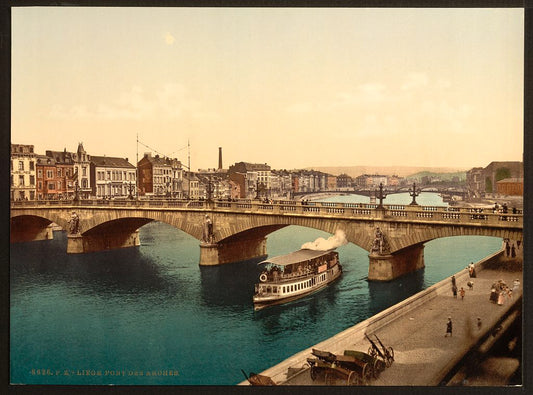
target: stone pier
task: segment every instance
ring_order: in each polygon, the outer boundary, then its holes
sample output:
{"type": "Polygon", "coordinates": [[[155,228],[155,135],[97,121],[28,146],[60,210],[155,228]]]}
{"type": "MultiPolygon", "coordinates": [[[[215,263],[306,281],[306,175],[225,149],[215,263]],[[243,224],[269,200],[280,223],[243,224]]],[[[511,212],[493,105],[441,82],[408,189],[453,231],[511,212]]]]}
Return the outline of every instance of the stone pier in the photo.
{"type": "Polygon", "coordinates": [[[211,243],[200,243],[200,266],[210,266],[242,261],[254,258],[265,257],[267,256],[266,244],[266,236],[254,239],[250,239],[227,242],[211,243]]]}
{"type": "Polygon", "coordinates": [[[139,246],[140,244],[139,235],[139,231],[137,230],[131,233],[120,233],[96,235],[69,234],[67,244],[67,253],[71,254],[92,252],[115,249],[139,246]]]}
{"type": "Polygon", "coordinates": [[[418,244],[390,254],[381,255],[379,254],[369,254],[369,264],[368,281],[391,281],[401,276],[415,271],[425,267],[424,260],[424,244],[418,244]]]}

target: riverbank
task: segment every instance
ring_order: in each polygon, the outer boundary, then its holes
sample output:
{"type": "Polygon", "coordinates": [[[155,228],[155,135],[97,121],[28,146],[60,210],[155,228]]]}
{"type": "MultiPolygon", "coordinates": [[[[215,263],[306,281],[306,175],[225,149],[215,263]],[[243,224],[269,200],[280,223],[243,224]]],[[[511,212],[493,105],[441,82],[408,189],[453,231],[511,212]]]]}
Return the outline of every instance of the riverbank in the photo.
{"type": "MultiPolygon", "coordinates": [[[[395,362],[378,377],[367,384],[379,386],[414,385],[422,386],[439,385],[450,370],[457,365],[470,349],[484,338],[490,335],[491,330],[505,314],[509,313],[521,301],[522,287],[517,288],[503,306],[489,301],[491,285],[500,278],[510,286],[517,278],[522,284],[522,265],[511,265],[505,258],[502,250],[475,264],[478,277],[470,279],[467,270],[461,270],[455,274],[457,286],[467,290],[463,301],[460,296],[454,299],[451,290],[451,284],[448,278],[360,323],[326,340],[304,350],[261,373],[271,378],[277,385],[326,385],[325,380],[311,380],[306,359],[312,357],[311,352],[313,348],[339,354],[348,349],[367,352],[369,345],[364,334],[377,334],[384,344],[394,348],[395,362]],[[451,317],[453,324],[453,336],[444,339],[447,317],[451,317]],[[471,290],[466,283],[472,279],[474,285],[471,290]],[[477,317],[481,317],[481,328],[477,327],[477,317]]],[[[344,385],[345,381],[338,381],[327,385],[344,385]]],[[[248,381],[240,384],[247,385],[248,381]]]]}

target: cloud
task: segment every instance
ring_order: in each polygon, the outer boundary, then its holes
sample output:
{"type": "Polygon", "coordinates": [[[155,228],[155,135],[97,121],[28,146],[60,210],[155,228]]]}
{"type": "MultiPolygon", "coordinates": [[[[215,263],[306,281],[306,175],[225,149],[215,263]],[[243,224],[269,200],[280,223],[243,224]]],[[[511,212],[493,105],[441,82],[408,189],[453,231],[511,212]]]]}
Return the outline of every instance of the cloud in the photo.
{"type": "Polygon", "coordinates": [[[201,102],[189,95],[187,90],[183,85],[176,83],[168,83],[161,87],[152,94],[145,92],[141,86],[136,85],[131,87],[129,91],[121,92],[113,101],[96,104],[91,110],[87,105],[80,104],[67,108],[60,104],[53,105],[49,112],[50,117],[58,119],[78,119],[87,118],[110,120],[136,120],[147,119],[151,117],[174,118],[185,116],[197,118],[216,118],[217,114],[205,111],[201,102]]]}
{"type": "Polygon", "coordinates": [[[402,84],[401,89],[404,90],[411,90],[426,86],[428,85],[429,80],[428,76],[424,73],[418,72],[414,72],[407,75],[406,81],[402,84]]]}
{"type": "Polygon", "coordinates": [[[286,111],[290,113],[299,114],[309,113],[314,111],[315,107],[312,103],[306,102],[302,102],[298,103],[295,103],[291,105],[288,106],[286,111]]]}
{"type": "Polygon", "coordinates": [[[172,35],[171,33],[167,32],[165,35],[164,40],[165,38],[165,43],[168,45],[173,45],[175,39],[172,35]]]}

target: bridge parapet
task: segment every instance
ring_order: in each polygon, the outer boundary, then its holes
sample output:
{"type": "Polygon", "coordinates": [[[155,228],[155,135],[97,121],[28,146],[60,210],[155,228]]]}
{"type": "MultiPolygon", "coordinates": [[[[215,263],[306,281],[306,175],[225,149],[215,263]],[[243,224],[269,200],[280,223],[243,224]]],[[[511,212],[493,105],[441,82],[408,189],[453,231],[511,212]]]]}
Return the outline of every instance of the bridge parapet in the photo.
{"type": "Polygon", "coordinates": [[[327,218],[336,217],[347,219],[379,219],[384,221],[435,222],[453,223],[502,227],[523,228],[523,214],[521,210],[515,214],[509,213],[495,213],[492,209],[433,206],[387,205],[381,210],[374,204],[358,203],[312,202],[307,204],[286,201],[270,203],[263,203],[258,201],[242,200],[229,202],[223,201],[208,202],[204,201],[170,200],[82,200],[76,203],[69,201],[55,201],[23,201],[10,203],[12,210],[31,208],[62,208],[72,210],[83,208],[108,209],[158,209],[169,210],[226,212],[267,214],[284,215],[315,216],[327,218]]]}

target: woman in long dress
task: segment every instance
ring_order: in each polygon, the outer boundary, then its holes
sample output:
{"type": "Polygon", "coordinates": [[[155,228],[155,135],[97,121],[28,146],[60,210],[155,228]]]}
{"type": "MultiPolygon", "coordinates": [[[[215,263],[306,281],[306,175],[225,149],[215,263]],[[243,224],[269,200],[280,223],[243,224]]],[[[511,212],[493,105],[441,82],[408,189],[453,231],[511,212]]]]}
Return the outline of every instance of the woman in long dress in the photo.
{"type": "Polygon", "coordinates": [[[499,294],[498,299],[498,305],[503,305],[504,303],[504,293],[502,290],[499,294]]]}

